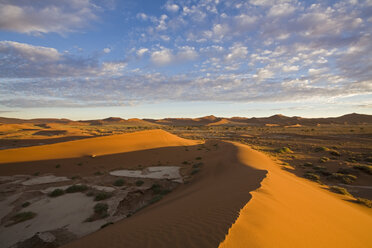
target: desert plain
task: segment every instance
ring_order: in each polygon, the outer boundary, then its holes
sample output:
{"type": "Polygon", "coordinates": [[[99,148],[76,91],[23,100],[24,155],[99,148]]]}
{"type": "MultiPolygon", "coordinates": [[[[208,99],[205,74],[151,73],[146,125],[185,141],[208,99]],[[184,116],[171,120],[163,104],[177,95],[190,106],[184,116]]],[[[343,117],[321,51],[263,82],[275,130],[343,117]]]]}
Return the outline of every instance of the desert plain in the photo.
{"type": "Polygon", "coordinates": [[[263,118],[248,118],[240,117],[226,118],[211,116],[196,118],[136,119],[109,118],[100,120],[73,121],[66,119],[22,119],[0,118],[0,247],[36,248],[43,247],[248,247],[372,247],[372,115],[350,114],[334,118],[304,118],[279,115],[263,118]]]}

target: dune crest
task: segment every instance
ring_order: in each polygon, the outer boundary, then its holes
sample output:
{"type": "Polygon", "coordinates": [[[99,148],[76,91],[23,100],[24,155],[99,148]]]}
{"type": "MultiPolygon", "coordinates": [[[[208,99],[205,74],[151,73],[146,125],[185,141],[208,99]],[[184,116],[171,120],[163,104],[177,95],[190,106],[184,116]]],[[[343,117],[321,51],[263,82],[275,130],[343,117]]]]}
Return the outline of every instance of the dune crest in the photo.
{"type": "Polygon", "coordinates": [[[2,150],[0,152],[0,163],[11,163],[54,159],[73,158],[87,156],[95,157],[96,156],[136,151],[171,146],[186,146],[199,144],[201,141],[187,140],[179,137],[157,128],[156,130],[150,130],[124,134],[100,137],[58,143],[54,144],[31,147],[2,150]]]}
{"type": "Polygon", "coordinates": [[[313,183],[282,170],[266,156],[243,145],[235,143],[239,150],[238,155],[241,162],[253,168],[268,170],[268,174],[261,184],[261,188],[251,193],[253,197],[240,212],[238,219],[231,227],[225,240],[220,244],[219,248],[236,247],[337,247],[368,247],[372,245],[372,237],[370,231],[372,227],[372,210],[347,201],[351,199],[347,197],[343,199],[319,187],[313,183]]]}

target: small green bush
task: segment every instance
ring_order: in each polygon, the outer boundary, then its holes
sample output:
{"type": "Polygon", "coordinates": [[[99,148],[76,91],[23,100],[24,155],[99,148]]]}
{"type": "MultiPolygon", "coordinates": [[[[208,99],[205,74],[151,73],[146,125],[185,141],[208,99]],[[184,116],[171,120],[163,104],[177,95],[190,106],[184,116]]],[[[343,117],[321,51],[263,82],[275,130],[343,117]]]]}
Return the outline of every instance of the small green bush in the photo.
{"type": "Polygon", "coordinates": [[[322,157],[322,159],[321,157],[319,161],[323,163],[328,161],[331,160],[327,157],[322,157]]]}
{"type": "Polygon", "coordinates": [[[12,222],[10,225],[12,225],[29,220],[34,218],[37,214],[32,212],[21,212],[15,215],[11,218],[12,222]]]}
{"type": "Polygon", "coordinates": [[[315,150],[315,152],[322,152],[329,151],[329,148],[325,147],[316,147],[315,150]]]}
{"type": "Polygon", "coordinates": [[[293,153],[293,152],[290,148],[286,147],[284,147],[276,149],[276,152],[279,153],[293,153]]]}
{"type": "Polygon", "coordinates": [[[356,169],[360,170],[368,174],[372,175],[372,166],[366,165],[354,165],[353,168],[356,169]]]}
{"type": "Polygon", "coordinates": [[[355,198],[357,199],[356,202],[365,206],[369,208],[372,208],[372,201],[368,199],[362,198],[355,198]]]}
{"type": "Polygon", "coordinates": [[[331,174],[330,179],[334,179],[346,184],[350,184],[354,182],[357,178],[355,175],[348,174],[336,173],[332,173],[332,176],[331,174]]]}
{"type": "Polygon", "coordinates": [[[337,186],[330,186],[330,191],[331,191],[338,194],[346,195],[350,195],[350,193],[345,188],[337,186]]]}
{"type": "Polygon", "coordinates": [[[94,207],[94,212],[100,215],[107,213],[108,208],[108,204],[104,203],[97,203],[94,207]]]}
{"type": "Polygon", "coordinates": [[[94,200],[96,201],[100,201],[110,198],[112,195],[109,193],[105,192],[101,192],[96,195],[94,200]]]}
{"type": "Polygon", "coordinates": [[[316,182],[320,182],[320,178],[319,175],[313,174],[315,173],[306,172],[304,175],[304,177],[308,179],[316,182]]]}
{"type": "Polygon", "coordinates": [[[21,208],[24,208],[30,205],[32,203],[28,202],[24,202],[21,206],[23,207],[21,208]]]}
{"type": "Polygon", "coordinates": [[[136,186],[140,186],[144,184],[144,181],[140,180],[138,180],[135,182],[136,186]]]}
{"type": "Polygon", "coordinates": [[[201,157],[196,157],[195,160],[201,160],[203,158],[201,157]]]}
{"type": "Polygon", "coordinates": [[[199,168],[196,168],[191,171],[191,175],[197,174],[200,170],[199,168]]]}
{"type": "Polygon", "coordinates": [[[59,165],[58,163],[55,167],[56,169],[57,167],[57,169],[61,167],[60,163],[59,165]]]}
{"type": "Polygon", "coordinates": [[[306,167],[312,167],[313,165],[313,163],[309,162],[305,162],[304,165],[306,167]]]}
{"type": "Polygon", "coordinates": [[[330,154],[334,156],[341,156],[341,155],[338,151],[332,150],[328,152],[330,153],[330,154]]]}
{"type": "Polygon", "coordinates": [[[122,179],[118,179],[112,184],[115,186],[123,186],[125,183],[126,182],[122,179]]]}
{"type": "Polygon", "coordinates": [[[69,187],[66,190],[65,189],[66,193],[70,193],[81,192],[85,191],[89,188],[85,185],[73,185],[69,187]]]}
{"type": "Polygon", "coordinates": [[[51,197],[57,197],[62,195],[65,194],[65,191],[61,189],[54,189],[51,193],[47,194],[51,197]]]}

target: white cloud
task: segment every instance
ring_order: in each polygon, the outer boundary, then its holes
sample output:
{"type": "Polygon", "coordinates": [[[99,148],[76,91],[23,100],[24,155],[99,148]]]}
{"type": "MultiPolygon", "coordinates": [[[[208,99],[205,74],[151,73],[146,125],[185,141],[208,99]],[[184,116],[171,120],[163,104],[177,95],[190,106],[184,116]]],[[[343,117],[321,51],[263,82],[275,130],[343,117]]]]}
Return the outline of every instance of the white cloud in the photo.
{"type": "Polygon", "coordinates": [[[110,53],[111,51],[111,49],[109,48],[104,48],[103,51],[105,53],[110,53]]]}
{"type": "Polygon", "coordinates": [[[61,55],[56,49],[52,48],[37,46],[33,46],[28,44],[15,42],[13,41],[0,41],[0,54],[11,54],[11,56],[16,57],[20,57],[27,60],[36,62],[41,61],[47,62],[48,61],[56,61],[60,59],[61,55]]]}
{"type": "Polygon", "coordinates": [[[138,13],[137,16],[137,18],[145,21],[149,18],[148,17],[145,13],[138,13]]]}
{"type": "Polygon", "coordinates": [[[70,0],[62,1],[38,1],[38,4],[32,4],[33,1],[7,0],[2,0],[0,4],[0,29],[30,34],[40,34],[54,32],[62,34],[65,33],[75,31],[87,26],[90,22],[97,19],[97,15],[96,14],[98,7],[89,0],[81,1],[70,0]]]}
{"type": "Polygon", "coordinates": [[[154,64],[159,66],[166,65],[172,62],[173,58],[173,54],[172,54],[171,50],[170,50],[166,48],[162,48],[161,50],[156,51],[151,54],[151,59],[154,64]]]}
{"type": "Polygon", "coordinates": [[[225,59],[228,61],[230,61],[238,59],[243,59],[247,57],[248,51],[247,47],[246,47],[241,44],[236,44],[230,48],[230,53],[226,55],[225,59]]]}
{"type": "Polygon", "coordinates": [[[141,57],[150,50],[146,48],[141,48],[137,50],[136,54],[140,57],[141,57]]]}
{"type": "Polygon", "coordinates": [[[169,12],[178,12],[179,8],[180,7],[176,4],[167,3],[165,7],[169,12]]]}
{"type": "Polygon", "coordinates": [[[292,13],[296,10],[295,6],[292,5],[287,3],[282,3],[284,4],[278,4],[271,7],[268,13],[268,16],[273,17],[285,16],[290,14],[292,13]]]}
{"type": "Polygon", "coordinates": [[[299,66],[290,66],[286,65],[282,67],[282,70],[285,72],[292,72],[297,71],[299,70],[299,66]]]}
{"type": "Polygon", "coordinates": [[[194,47],[184,46],[185,47],[181,47],[179,52],[177,54],[177,59],[181,61],[192,60],[196,59],[198,57],[198,53],[196,52],[194,47]]]}

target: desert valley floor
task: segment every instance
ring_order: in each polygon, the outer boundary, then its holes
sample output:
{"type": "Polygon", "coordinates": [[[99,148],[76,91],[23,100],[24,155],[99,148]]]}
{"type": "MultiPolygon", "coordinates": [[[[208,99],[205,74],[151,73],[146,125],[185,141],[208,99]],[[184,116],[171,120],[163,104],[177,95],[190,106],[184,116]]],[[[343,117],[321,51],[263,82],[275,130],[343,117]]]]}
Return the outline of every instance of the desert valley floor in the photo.
{"type": "Polygon", "coordinates": [[[370,117],[353,114],[345,117],[317,120],[273,116],[262,120],[224,119],[212,116],[196,119],[179,119],[149,120],[111,118],[103,120],[75,122],[67,120],[22,120],[2,118],[0,126],[0,247],[170,247],[372,247],[372,241],[372,122],[370,117]]]}

